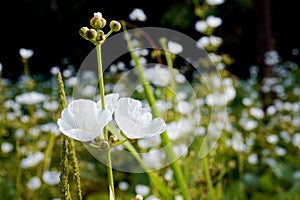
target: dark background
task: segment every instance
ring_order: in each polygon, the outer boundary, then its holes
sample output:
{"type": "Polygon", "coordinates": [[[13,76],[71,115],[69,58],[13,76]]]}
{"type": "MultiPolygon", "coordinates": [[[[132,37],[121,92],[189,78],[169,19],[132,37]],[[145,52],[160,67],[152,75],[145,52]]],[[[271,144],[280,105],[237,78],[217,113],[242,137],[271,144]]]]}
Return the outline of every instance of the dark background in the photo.
{"type": "MultiPolygon", "coordinates": [[[[78,66],[94,46],[79,36],[78,32],[81,26],[89,26],[89,21],[94,12],[100,11],[108,22],[112,20],[128,20],[129,13],[135,8],[142,8],[147,16],[147,22],[130,22],[140,27],[154,26],[174,29],[186,34],[197,40],[202,36],[194,28],[194,24],[199,18],[194,15],[194,5],[191,0],[167,0],[161,1],[157,0],[147,1],[130,0],[122,1],[78,0],[73,1],[63,0],[13,0],[0,2],[0,62],[3,66],[3,76],[8,78],[15,79],[22,73],[23,69],[19,53],[20,48],[34,49],[34,55],[29,61],[31,73],[49,75],[50,67],[57,66],[63,68],[70,64],[78,66]]],[[[231,72],[241,77],[247,77],[249,66],[256,64],[256,49],[260,46],[257,42],[257,24],[255,7],[251,0],[226,0],[225,3],[216,7],[215,14],[223,19],[223,25],[216,30],[215,35],[221,36],[224,42],[218,53],[228,53],[236,62],[228,67],[231,72]]],[[[287,0],[283,1],[271,1],[271,20],[273,45],[284,61],[290,60],[299,62],[299,55],[291,56],[292,49],[296,48],[300,49],[298,23],[298,8],[295,1],[287,0]]]]}

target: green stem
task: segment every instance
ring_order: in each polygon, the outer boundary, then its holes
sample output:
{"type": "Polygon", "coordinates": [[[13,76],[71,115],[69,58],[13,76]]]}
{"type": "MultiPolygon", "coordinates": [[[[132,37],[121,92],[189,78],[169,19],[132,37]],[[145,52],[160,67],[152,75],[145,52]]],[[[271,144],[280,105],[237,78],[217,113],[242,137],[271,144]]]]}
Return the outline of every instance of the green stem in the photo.
{"type": "MultiPolygon", "coordinates": [[[[100,90],[101,104],[103,111],[105,108],[105,95],[104,82],[102,66],[101,49],[101,44],[97,44],[96,46],[97,56],[98,68],[99,84],[100,90]]],[[[107,161],[107,170],[108,176],[109,190],[110,196],[111,194],[114,200],[115,198],[114,184],[113,175],[112,166],[110,150],[107,150],[107,155],[106,153],[107,161]]],[[[107,141],[108,139],[108,131],[106,126],[105,125],[103,132],[104,130],[104,136],[107,141]]]]}
{"type": "Polygon", "coordinates": [[[20,159],[20,148],[19,139],[17,139],[16,142],[16,164],[17,168],[16,177],[16,198],[17,200],[21,200],[21,192],[22,194],[21,187],[22,189],[21,184],[21,176],[20,159]]]}
{"type": "MultiPolygon", "coordinates": [[[[182,170],[180,167],[175,154],[170,140],[168,136],[166,131],[164,131],[161,135],[162,143],[165,147],[167,158],[171,163],[171,168],[173,169],[176,181],[181,191],[182,195],[185,200],[190,200],[191,198],[188,192],[188,189],[185,181],[183,175],[182,170]]],[[[139,62],[138,57],[134,54],[134,50],[130,41],[130,39],[127,32],[126,31],[125,24],[126,23],[122,22],[125,33],[125,35],[129,50],[132,58],[135,63],[138,75],[139,78],[142,83],[149,104],[152,109],[153,115],[156,117],[161,117],[161,115],[156,105],[156,100],[151,90],[150,85],[148,81],[145,77],[143,72],[142,67],[139,62]]]]}
{"type": "Polygon", "coordinates": [[[209,164],[207,156],[205,156],[202,160],[203,164],[204,172],[208,186],[209,192],[209,199],[217,200],[216,195],[213,185],[213,183],[211,177],[209,166],[209,164]]]}

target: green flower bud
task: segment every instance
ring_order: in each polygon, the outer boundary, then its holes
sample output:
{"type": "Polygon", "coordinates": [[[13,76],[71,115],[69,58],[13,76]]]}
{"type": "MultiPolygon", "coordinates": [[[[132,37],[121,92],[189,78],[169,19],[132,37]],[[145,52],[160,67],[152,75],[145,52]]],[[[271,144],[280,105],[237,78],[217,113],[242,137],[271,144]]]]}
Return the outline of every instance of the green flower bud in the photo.
{"type": "Polygon", "coordinates": [[[116,32],[120,30],[121,28],[121,24],[117,21],[114,20],[110,22],[110,27],[112,31],[116,32]]]}
{"type": "Polygon", "coordinates": [[[83,38],[87,39],[87,31],[90,29],[87,27],[82,27],[79,32],[79,33],[83,38]]]}
{"type": "Polygon", "coordinates": [[[94,17],[90,20],[90,25],[97,30],[102,29],[106,24],[106,20],[102,17],[101,13],[97,12],[99,13],[94,13],[94,17]]]}
{"type": "Polygon", "coordinates": [[[89,29],[86,33],[86,38],[90,40],[95,40],[97,36],[97,31],[93,29],[89,29]]]}
{"type": "Polygon", "coordinates": [[[110,145],[108,141],[104,140],[106,141],[101,141],[100,145],[100,149],[106,151],[110,149],[110,145]]]}
{"type": "Polygon", "coordinates": [[[105,35],[103,31],[101,30],[97,32],[99,33],[98,34],[96,40],[99,42],[104,42],[105,38],[105,35]]]}
{"type": "Polygon", "coordinates": [[[113,144],[119,141],[119,139],[116,135],[112,135],[109,137],[109,141],[113,144]]]}

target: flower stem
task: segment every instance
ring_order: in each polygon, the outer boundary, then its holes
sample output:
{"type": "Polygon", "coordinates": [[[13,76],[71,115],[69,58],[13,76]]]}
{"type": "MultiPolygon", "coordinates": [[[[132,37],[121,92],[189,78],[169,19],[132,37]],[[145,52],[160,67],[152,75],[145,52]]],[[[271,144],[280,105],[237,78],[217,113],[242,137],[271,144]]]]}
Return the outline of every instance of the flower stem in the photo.
{"type": "MultiPolygon", "coordinates": [[[[176,158],[171,142],[168,136],[166,131],[165,131],[161,134],[162,144],[165,146],[167,158],[171,163],[171,168],[173,169],[176,180],[177,183],[185,200],[190,200],[191,198],[188,192],[188,189],[185,181],[183,175],[182,170],[179,165],[176,158]]],[[[156,105],[156,100],[151,90],[150,85],[148,81],[145,77],[140,63],[137,57],[134,53],[134,50],[130,41],[130,39],[127,32],[126,31],[125,24],[126,23],[122,22],[125,33],[125,36],[131,56],[135,64],[137,70],[138,76],[143,85],[146,96],[149,104],[155,117],[161,117],[161,115],[156,105]]]]}
{"type": "Polygon", "coordinates": [[[205,156],[202,161],[203,163],[204,172],[208,186],[209,195],[210,199],[217,199],[215,191],[213,185],[210,173],[209,166],[208,158],[209,157],[205,156]]]}
{"type": "Polygon", "coordinates": [[[16,177],[16,198],[17,200],[21,200],[21,192],[22,194],[21,187],[22,189],[21,184],[21,176],[20,159],[20,148],[19,139],[17,139],[16,142],[16,164],[17,168],[16,177]]]}
{"type": "MultiPolygon", "coordinates": [[[[99,84],[100,90],[101,104],[103,111],[105,108],[105,95],[104,82],[102,66],[101,48],[101,44],[96,44],[97,57],[98,67],[99,84]]],[[[113,198],[111,199],[115,199],[114,183],[113,176],[112,166],[110,150],[107,150],[107,155],[106,153],[107,159],[107,171],[108,175],[109,191],[109,195],[113,198]]],[[[104,136],[107,141],[108,139],[108,131],[106,126],[105,125],[103,132],[104,130],[104,136]]]]}

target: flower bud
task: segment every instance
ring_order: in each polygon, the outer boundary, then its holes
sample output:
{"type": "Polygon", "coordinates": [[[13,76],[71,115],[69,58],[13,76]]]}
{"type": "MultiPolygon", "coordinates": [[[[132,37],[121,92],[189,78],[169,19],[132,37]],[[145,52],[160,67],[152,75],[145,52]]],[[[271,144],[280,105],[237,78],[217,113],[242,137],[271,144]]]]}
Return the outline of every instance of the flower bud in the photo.
{"type": "Polygon", "coordinates": [[[102,17],[102,14],[98,12],[99,13],[94,13],[94,17],[90,20],[90,25],[94,28],[98,30],[103,28],[106,24],[106,20],[102,17]]]}
{"type": "Polygon", "coordinates": [[[86,38],[90,40],[95,40],[97,36],[97,31],[93,29],[89,29],[86,33],[86,38]]]}
{"type": "Polygon", "coordinates": [[[109,141],[113,144],[119,141],[119,139],[116,135],[112,135],[109,137],[109,141]]]}
{"type": "Polygon", "coordinates": [[[105,38],[105,34],[101,29],[98,33],[96,40],[99,42],[104,42],[105,38]]]}
{"type": "Polygon", "coordinates": [[[120,30],[121,28],[121,24],[117,21],[114,20],[110,22],[110,27],[112,31],[116,32],[120,30]]]}
{"type": "Polygon", "coordinates": [[[79,32],[80,35],[84,38],[88,37],[87,36],[87,31],[90,29],[87,27],[82,27],[79,32]]]}
{"type": "Polygon", "coordinates": [[[110,145],[108,141],[104,140],[106,141],[101,141],[100,145],[100,149],[106,151],[110,149],[110,145]]]}

